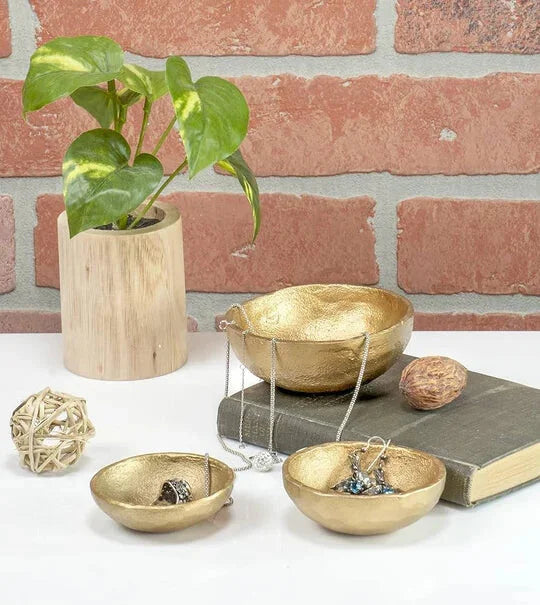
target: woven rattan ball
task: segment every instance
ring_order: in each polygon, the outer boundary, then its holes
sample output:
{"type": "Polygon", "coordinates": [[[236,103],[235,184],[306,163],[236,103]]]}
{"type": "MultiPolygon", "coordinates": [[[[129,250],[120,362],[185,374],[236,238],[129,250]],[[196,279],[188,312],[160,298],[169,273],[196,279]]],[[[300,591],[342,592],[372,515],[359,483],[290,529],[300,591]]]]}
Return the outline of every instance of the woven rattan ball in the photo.
{"type": "Polygon", "coordinates": [[[48,387],[39,393],[31,396],[13,411],[10,424],[12,437],[19,454],[21,464],[37,474],[46,471],[59,471],[77,462],[81,455],[88,439],[95,434],[94,428],[87,415],[85,400],[68,394],[52,392],[48,387]]]}

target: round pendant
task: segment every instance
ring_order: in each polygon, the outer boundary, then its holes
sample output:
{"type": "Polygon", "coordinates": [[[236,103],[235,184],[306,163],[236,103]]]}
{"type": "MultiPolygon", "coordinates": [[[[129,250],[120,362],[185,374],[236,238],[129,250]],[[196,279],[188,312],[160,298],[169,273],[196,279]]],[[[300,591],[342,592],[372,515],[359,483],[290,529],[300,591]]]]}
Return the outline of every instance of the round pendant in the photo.
{"type": "Polygon", "coordinates": [[[272,455],[268,451],[264,451],[257,454],[251,458],[252,463],[255,470],[261,472],[266,472],[270,471],[273,465],[274,461],[272,455]]]}

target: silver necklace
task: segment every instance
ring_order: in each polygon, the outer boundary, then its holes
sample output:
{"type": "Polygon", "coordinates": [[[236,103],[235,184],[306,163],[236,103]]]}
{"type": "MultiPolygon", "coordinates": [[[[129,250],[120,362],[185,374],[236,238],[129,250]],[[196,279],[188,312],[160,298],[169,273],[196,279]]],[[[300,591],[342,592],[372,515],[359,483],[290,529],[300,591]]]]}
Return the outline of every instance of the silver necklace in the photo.
{"type": "MultiPolygon", "coordinates": [[[[276,360],[277,338],[271,338],[270,357],[270,375],[269,438],[267,450],[251,456],[247,456],[242,452],[227,445],[219,432],[217,436],[224,450],[240,458],[245,464],[233,469],[238,472],[252,468],[260,472],[270,471],[273,465],[282,462],[273,448],[273,438],[275,419],[276,360]]],[[[239,448],[245,448],[243,437],[243,426],[245,410],[245,359],[246,337],[249,333],[253,333],[253,327],[243,306],[236,304],[231,307],[239,309],[245,320],[248,328],[242,332],[241,386],[241,396],[239,430],[239,448]]],[[[230,341],[227,335],[226,345],[225,397],[228,397],[230,380],[230,360],[231,348],[230,341]]]]}
{"type": "MultiPolygon", "coordinates": [[[[274,464],[282,462],[273,446],[273,438],[275,419],[276,362],[276,352],[278,340],[272,337],[270,351],[271,355],[270,372],[269,438],[267,450],[251,456],[247,456],[242,452],[231,447],[226,444],[222,435],[218,432],[217,437],[223,449],[227,452],[240,458],[245,464],[232,469],[238,472],[253,468],[260,472],[268,472],[274,464]]],[[[244,449],[245,445],[243,438],[243,427],[245,408],[245,360],[246,336],[254,331],[250,320],[243,306],[239,304],[235,304],[230,307],[239,309],[243,316],[248,328],[242,332],[241,386],[239,430],[238,436],[239,448],[244,449]]],[[[364,350],[357,380],[350,403],[336,434],[336,441],[340,441],[343,432],[358,398],[367,363],[370,343],[370,336],[368,332],[364,332],[364,350]]],[[[226,333],[225,378],[225,397],[229,396],[231,343],[226,333]]],[[[235,322],[224,321],[219,325],[224,329],[235,322]]]]}

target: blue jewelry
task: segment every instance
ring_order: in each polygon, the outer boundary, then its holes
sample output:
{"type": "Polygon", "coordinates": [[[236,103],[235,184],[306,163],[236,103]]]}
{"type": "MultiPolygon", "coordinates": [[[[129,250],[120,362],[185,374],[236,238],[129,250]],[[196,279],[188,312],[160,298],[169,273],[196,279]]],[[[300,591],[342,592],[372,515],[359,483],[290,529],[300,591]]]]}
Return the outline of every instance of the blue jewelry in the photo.
{"type": "Polygon", "coordinates": [[[366,445],[359,450],[353,451],[349,456],[352,472],[351,476],[339,482],[331,488],[335,491],[356,495],[380,495],[401,493],[400,491],[387,483],[384,472],[384,464],[387,459],[386,452],[391,440],[386,441],[379,437],[375,436],[369,439],[366,445]],[[383,447],[379,453],[368,467],[364,473],[361,467],[361,454],[367,452],[373,439],[379,439],[382,443],[383,447]],[[370,473],[378,461],[378,466],[373,472],[373,478],[370,473]]]}

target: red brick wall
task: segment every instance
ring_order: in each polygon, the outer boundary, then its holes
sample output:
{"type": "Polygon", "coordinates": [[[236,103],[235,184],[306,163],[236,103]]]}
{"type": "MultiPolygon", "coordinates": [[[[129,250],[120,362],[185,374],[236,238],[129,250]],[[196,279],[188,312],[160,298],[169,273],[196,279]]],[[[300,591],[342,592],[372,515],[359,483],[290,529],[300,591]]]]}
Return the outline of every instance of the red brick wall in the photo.
{"type": "MultiPolygon", "coordinates": [[[[156,68],[161,58],[173,53],[187,55],[197,76],[209,73],[231,77],[246,95],[251,108],[250,130],[242,151],[260,178],[264,224],[255,246],[249,245],[250,212],[231,178],[211,173],[190,183],[178,178],[167,198],[181,208],[185,232],[186,282],[190,295],[191,328],[208,329],[231,302],[249,297],[235,293],[260,293],[293,284],[342,282],[380,285],[408,294],[417,310],[417,329],[540,329],[540,184],[538,177],[540,142],[540,83],[536,53],[540,53],[540,3],[535,0],[489,2],[475,0],[331,0],[308,2],[301,0],[179,0],[25,0],[9,4],[16,14],[8,15],[7,0],[0,0],[0,327],[0,331],[58,330],[58,271],[55,220],[62,207],[60,170],[62,155],[74,135],[93,126],[93,121],[66,99],[22,120],[20,89],[34,44],[62,35],[95,34],[111,36],[135,56],[132,60],[156,68]]],[[[160,135],[172,112],[165,98],[156,104],[147,139],[149,145],[160,135]]],[[[181,146],[171,137],[160,154],[167,171],[176,166],[181,146]]],[[[126,126],[127,137],[133,139],[139,126],[140,112],[126,126]]]]}

